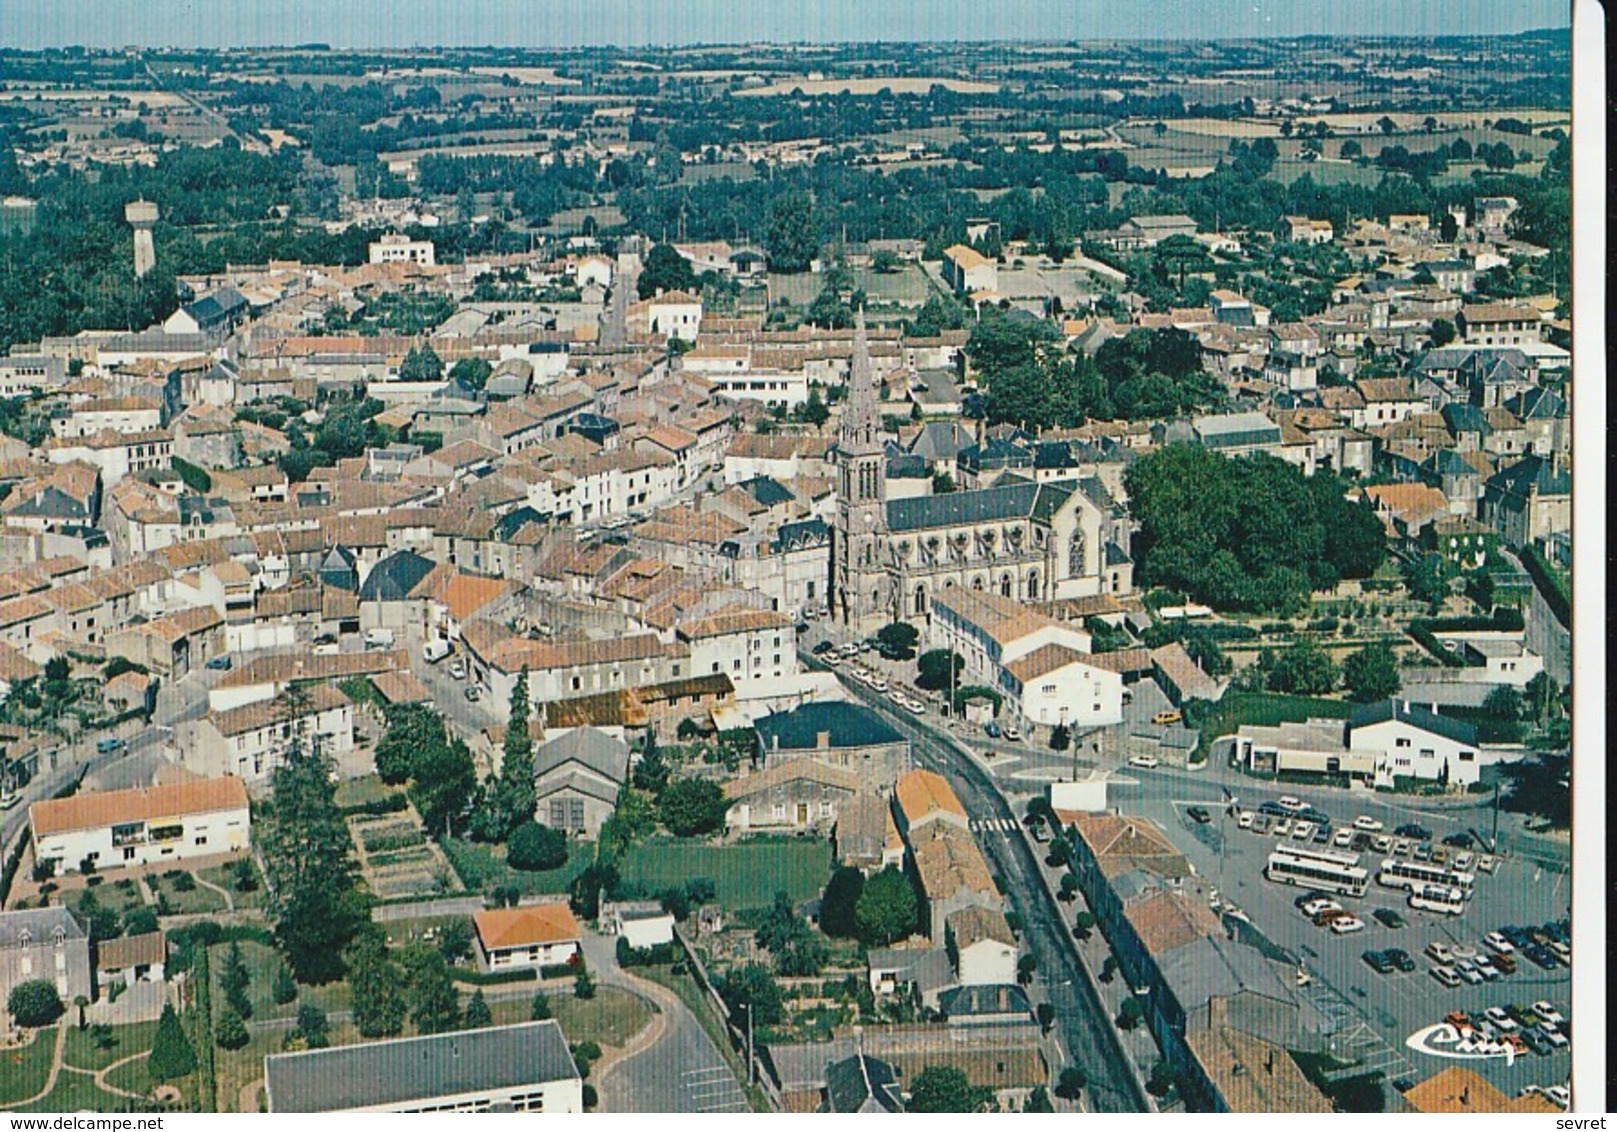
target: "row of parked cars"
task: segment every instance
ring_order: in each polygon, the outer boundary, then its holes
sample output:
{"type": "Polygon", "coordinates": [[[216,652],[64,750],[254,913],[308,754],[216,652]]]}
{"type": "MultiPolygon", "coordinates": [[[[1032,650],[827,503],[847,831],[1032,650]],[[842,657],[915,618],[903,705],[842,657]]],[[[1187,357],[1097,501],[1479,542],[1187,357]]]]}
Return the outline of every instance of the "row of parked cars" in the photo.
{"type": "Polygon", "coordinates": [[[1527,1007],[1514,1004],[1491,1006],[1480,1012],[1454,1011],[1445,1017],[1445,1022],[1454,1027],[1463,1042],[1467,1040],[1504,1043],[1514,1047],[1518,1053],[1532,1052],[1541,1056],[1546,1056],[1569,1047],[1566,1016],[1548,1000],[1541,1000],[1527,1007]]]}
{"type": "Polygon", "coordinates": [[[1361,919],[1344,909],[1338,901],[1322,894],[1310,893],[1298,898],[1296,905],[1301,913],[1312,921],[1315,926],[1327,929],[1336,935],[1345,935],[1365,930],[1366,925],[1361,919]]]}

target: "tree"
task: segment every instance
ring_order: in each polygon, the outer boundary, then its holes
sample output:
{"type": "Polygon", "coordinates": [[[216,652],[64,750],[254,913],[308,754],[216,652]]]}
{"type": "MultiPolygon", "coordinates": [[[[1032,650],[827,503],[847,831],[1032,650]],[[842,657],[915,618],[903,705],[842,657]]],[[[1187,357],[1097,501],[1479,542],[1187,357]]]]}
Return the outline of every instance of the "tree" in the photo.
{"type": "Polygon", "coordinates": [[[1036,1009],[1036,1018],[1045,1034],[1049,1033],[1053,1027],[1055,1016],[1055,1011],[1053,1005],[1047,1002],[1041,1002],[1036,1009]]]}
{"type": "Polygon", "coordinates": [[[1025,986],[1030,984],[1037,969],[1037,959],[1033,954],[1027,953],[1020,956],[1017,963],[1017,977],[1020,984],[1025,986]]]}
{"type": "Polygon", "coordinates": [[[1343,141],[1339,151],[1339,156],[1344,160],[1351,160],[1361,157],[1363,152],[1361,144],[1357,140],[1351,139],[1343,141]]]}
{"type": "Polygon", "coordinates": [[[653,247],[647,255],[637,280],[636,288],[640,299],[650,298],[661,292],[681,291],[694,292],[699,288],[691,262],[679,253],[672,245],[658,244],[653,247]]]}
{"type": "Polygon", "coordinates": [[[1507,685],[1499,685],[1490,690],[1480,706],[1480,710],[1485,714],[1499,720],[1513,722],[1519,721],[1526,713],[1526,706],[1522,695],[1515,689],[1507,685]]]}
{"type": "Polygon", "coordinates": [[[334,796],[335,769],[329,757],[305,749],[297,741],[273,779],[273,816],[262,842],[273,894],[271,906],[276,938],[299,982],[318,986],[343,975],[342,951],[369,917],[365,899],[355,890],[350,838],[334,796]]]}
{"type": "Polygon", "coordinates": [[[548,997],[543,991],[535,993],[530,1006],[530,1019],[534,1021],[546,1020],[552,1018],[552,1011],[548,997]]]}
{"type": "Polygon", "coordinates": [[[1304,695],[1315,695],[1329,692],[1336,682],[1337,670],[1327,654],[1315,643],[1305,640],[1291,645],[1277,656],[1267,678],[1267,686],[1272,691],[1304,695]]]}
{"type": "Polygon", "coordinates": [[[532,756],[532,741],[528,728],[530,715],[526,669],[512,688],[500,773],[493,790],[492,807],[494,819],[498,824],[498,839],[505,840],[523,824],[532,820],[536,806],[532,756]]]}
{"type": "Polygon", "coordinates": [[[759,964],[751,963],[729,971],[718,979],[718,989],[733,1017],[744,1024],[749,1010],[754,1027],[778,1024],[782,1017],[782,994],[769,969],[759,964]]]}
{"type": "Polygon", "coordinates": [[[449,921],[439,931],[438,948],[447,963],[454,964],[471,956],[473,941],[473,929],[470,919],[458,918],[449,921]]]}
{"type": "Polygon", "coordinates": [[[872,267],[877,274],[893,274],[900,270],[901,264],[899,257],[895,252],[885,249],[879,249],[872,255],[872,267]]]}
{"type": "Polygon", "coordinates": [[[951,689],[965,667],[965,660],[959,653],[944,649],[934,649],[920,654],[917,664],[916,686],[924,690],[939,691],[951,689]]]}
{"type": "Polygon", "coordinates": [[[852,310],[833,287],[827,285],[816,297],[806,311],[805,318],[809,324],[825,329],[847,329],[853,325],[854,318],[852,310]]]}
{"type": "Polygon", "coordinates": [[[1029,1113],[1051,1113],[1055,1111],[1050,1098],[1049,1092],[1045,1086],[1039,1085],[1032,1089],[1022,1111],[1029,1113]]]}
{"type": "Polygon", "coordinates": [[[378,930],[367,928],[354,942],[347,955],[353,1020],[361,1036],[372,1038],[395,1036],[402,1031],[407,1009],[403,991],[404,973],[388,954],[384,935],[378,930]]]}
{"type": "Polygon", "coordinates": [[[165,1004],[147,1061],[148,1078],[158,1084],[187,1076],[197,1069],[196,1052],[172,1004],[165,1004]]]}
{"type": "Polygon", "coordinates": [[[297,985],[288,967],[284,963],[277,965],[275,975],[272,982],[272,999],[277,1004],[284,1005],[292,1002],[297,998],[298,990],[297,985]]]}
{"type": "Polygon", "coordinates": [[[1118,1016],[1116,1020],[1119,1028],[1125,1030],[1131,1030],[1143,1019],[1143,1007],[1137,998],[1131,996],[1124,999],[1118,1016]]]}
{"type": "Polygon", "coordinates": [[[764,241],[765,251],[771,270],[786,273],[799,273],[807,270],[819,251],[819,239],[812,198],[806,192],[791,192],[776,198],[771,207],[764,241]]]}
{"type": "Polygon", "coordinates": [[[465,1028],[472,1029],[490,1027],[493,1023],[492,1015],[481,988],[473,994],[466,1007],[463,1022],[465,1028]]]}
{"type": "Polygon", "coordinates": [[[581,1000],[593,999],[596,990],[594,982],[588,971],[581,968],[574,977],[574,997],[581,1000]]]}
{"type": "Polygon", "coordinates": [[[1414,600],[1427,603],[1434,612],[1440,609],[1449,593],[1448,576],[1442,560],[1437,554],[1425,554],[1403,565],[1403,579],[1407,590],[1414,600]]]}
{"type": "Polygon", "coordinates": [[[57,1020],[65,1012],[65,1007],[54,985],[46,979],[31,979],[16,984],[8,995],[7,1008],[17,1026],[36,1028],[48,1025],[57,1020]]]}
{"type": "Polygon", "coordinates": [[[386,711],[387,729],[376,748],[375,761],[379,776],[388,784],[402,784],[409,779],[414,770],[417,757],[448,744],[449,738],[442,718],[433,708],[420,704],[390,706],[386,711]]]}
{"type": "Polygon", "coordinates": [[[299,1006],[296,1016],[296,1030],[301,1035],[306,1049],[320,1049],[329,1046],[329,1027],[327,1014],[322,1008],[310,1003],[304,1003],[299,1006]]]}
{"type": "Polygon", "coordinates": [[[919,640],[919,631],[908,622],[896,621],[883,626],[877,633],[877,639],[884,657],[897,660],[907,660],[914,658],[916,646],[919,640]]]}
{"type": "Polygon", "coordinates": [[[1384,699],[1396,694],[1401,686],[1396,659],[1390,647],[1383,643],[1365,645],[1346,657],[1342,666],[1343,681],[1353,698],[1361,702],[1372,702],[1384,699]]]}
{"type": "Polygon", "coordinates": [[[1173,1070],[1165,1063],[1160,1061],[1154,1064],[1146,1084],[1147,1090],[1155,1096],[1164,1098],[1172,1089],[1176,1080],[1173,1070]]]}
{"type": "Polygon", "coordinates": [[[1444,318],[1438,318],[1433,321],[1430,335],[1431,343],[1434,348],[1441,348],[1454,341],[1456,334],[1455,324],[1444,318]]]}
{"type": "Polygon", "coordinates": [[[1071,733],[1066,724],[1060,723],[1052,731],[1049,741],[1049,745],[1052,750],[1059,752],[1067,750],[1071,743],[1071,733]]]}
{"type": "Polygon", "coordinates": [[[405,952],[403,965],[407,975],[410,1020],[418,1033],[427,1034],[447,1032],[460,1028],[461,1022],[459,1004],[453,981],[440,953],[435,949],[417,946],[405,952]]]}
{"type": "Polygon", "coordinates": [[[1075,938],[1079,940],[1086,940],[1090,937],[1096,925],[1096,919],[1090,911],[1080,911],[1075,915],[1073,933],[1075,938]]]}
{"type": "Polygon", "coordinates": [[[399,380],[409,382],[436,382],[442,379],[444,371],[443,362],[429,343],[424,345],[418,349],[411,347],[400,366],[399,380]]]}
{"type": "Polygon", "coordinates": [[[857,868],[841,866],[834,870],[822,896],[820,918],[821,931],[834,938],[856,938],[859,933],[856,908],[865,886],[864,874],[857,868]]]}
{"type": "Polygon", "coordinates": [[[474,357],[458,359],[449,371],[449,378],[475,390],[483,390],[494,368],[486,359],[474,357]]]}
{"type": "Polygon", "coordinates": [[[915,930],[918,922],[918,903],[913,885],[903,873],[890,865],[868,879],[855,905],[855,917],[861,940],[868,946],[886,946],[915,930]]]}
{"type": "Polygon", "coordinates": [[[643,751],[633,770],[632,782],[635,789],[656,795],[667,783],[671,774],[671,768],[656,741],[654,732],[648,731],[643,751]]]}
{"type": "Polygon", "coordinates": [[[227,1005],[222,1011],[214,1027],[214,1040],[221,1047],[228,1050],[239,1049],[246,1045],[251,1038],[242,1016],[231,1006],[227,1005]]]}
{"type": "Polygon", "coordinates": [[[829,418],[830,412],[822,396],[818,385],[811,385],[807,399],[798,411],[798,415],[804,422],[819,428],[824,425],[829,418]]]}
{"type": "Polygon", "coordinates": [[[252,1016],[252,1009],[248,994],[250,987],[251,977],[243,958],[238,941],[232,941],[228,949],[221,969],[220,984],[228,1004],[243,1020],[252,1016]]]}
{"type": "Polygon", "coordinates": [[[1059,1073],[1055,1094],[1065,1100],[1076,1101],[1083,1090],[1087,1085],[1087,1077],[1084,1071],[1078,1066],[1066,1066],[1059,1073]]]}
{"type": "Polygon", "coordinates": [[[982,1111],[992,1100],[993,1090],[985,1086],[973,1086],[962,1071],[951,1066],[930,1066],[916,1075],[905,1110],[914,1113],[972,1113],[982,1111]]]}
{"type": "Polygon", "coordinates": [[[669,783],[657,800],[657,808],[660,819],[670,832],[679,837],[702,836],[722,828],[728,805],[721,788],[717,783],[707,779],[683,778],[669,783]]]}
{"type": "Polygon", "coordinates": [[[429,745],[417,751],[412,761],[410,797],[428,830],[450,833],[456,816],[464,811],[477,789],[476,771],[471,752],[463,740],[457,738],[447,743],[429,745]]]}
{"type": "Polygon", "coordinates": [[[567,838],[562,832],[529,820],[511,835],[508,847],[507,862],[511,868],[526,871],[539,871],[557,869],[565,865],[568,858],[567,838]]]}

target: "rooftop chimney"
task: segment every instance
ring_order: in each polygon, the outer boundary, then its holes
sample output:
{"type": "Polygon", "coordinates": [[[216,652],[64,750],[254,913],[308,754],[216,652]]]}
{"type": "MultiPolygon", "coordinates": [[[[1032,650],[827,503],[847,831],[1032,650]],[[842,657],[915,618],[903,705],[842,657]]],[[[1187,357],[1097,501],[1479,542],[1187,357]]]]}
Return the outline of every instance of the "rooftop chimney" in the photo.
{"type": "Polygon", "coordinates": [[[819,731],[816,735],[816,750],[827,750],[831,747],[830,738],[830,733],[827,731],[819,731]]]}

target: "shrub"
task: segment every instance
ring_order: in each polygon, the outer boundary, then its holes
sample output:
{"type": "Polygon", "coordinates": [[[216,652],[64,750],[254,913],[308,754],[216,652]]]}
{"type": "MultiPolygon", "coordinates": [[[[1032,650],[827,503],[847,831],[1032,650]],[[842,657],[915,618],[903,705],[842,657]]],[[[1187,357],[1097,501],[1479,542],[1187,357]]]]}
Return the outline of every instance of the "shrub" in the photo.
{"type": "Polygon", "coordinates": [[[32,1028],[44,1027],[55,1021],[63,1014],[65,1007],[53,984],[45,979],[33,979],[19,983],[12,988],[7,1000],[7,1008],[17,1025],[32,1028]]]}
{"type": "Polygon", "coordinates": [[[526,871],[540,871],[560,868],[568,862],[568,847],[565,835],[558,831],[531,821],[518,827],[509,840],[507,862],[511,868],[526,871]]]}
{"type": "Polygon", "coordinates": [[[149,1078],[156,1084],[186,1076],[197,1069],[196,1053],[172,1005],[165,1005],[147,1062],[149,1078]]]}

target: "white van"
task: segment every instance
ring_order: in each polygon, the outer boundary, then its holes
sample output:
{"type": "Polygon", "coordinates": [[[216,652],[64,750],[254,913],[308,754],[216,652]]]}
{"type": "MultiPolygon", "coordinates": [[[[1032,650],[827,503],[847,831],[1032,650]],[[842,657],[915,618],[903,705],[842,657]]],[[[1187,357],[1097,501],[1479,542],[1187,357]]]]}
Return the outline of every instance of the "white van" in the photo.
{"type": "Polygon", "coordinates": [[[365,632],[364,639],[366,649],[379,649],[392,648],[395,638],[393,630],[385,628],[374,628],[365,632]]]}
{"type": "Polygon", "coordinates": [[[429,663],[436,664],[452,653],[452,646],[447,640],[433,639],[425,642],[423,646],[423,657],[429,663]]]}

